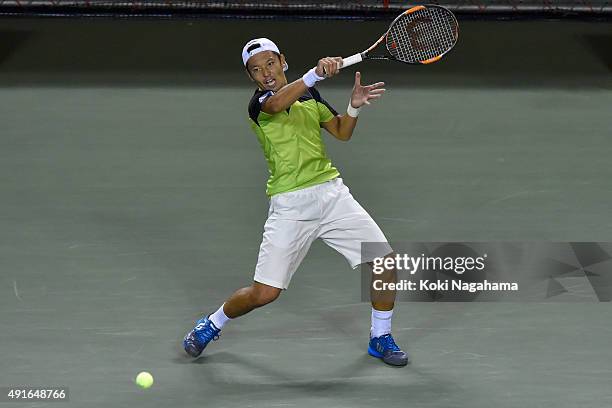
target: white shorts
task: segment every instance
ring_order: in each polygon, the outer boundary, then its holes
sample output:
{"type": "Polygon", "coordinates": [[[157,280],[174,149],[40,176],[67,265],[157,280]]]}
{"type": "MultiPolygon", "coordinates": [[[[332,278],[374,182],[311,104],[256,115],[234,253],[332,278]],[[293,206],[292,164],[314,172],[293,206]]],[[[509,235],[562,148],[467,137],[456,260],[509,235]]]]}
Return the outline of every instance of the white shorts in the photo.
{"type": "Polygon", "coordinates": [[[361,264],[389,254],[392,250],[386,238],[376,223],[351,195],[348,188],[343,183],[340,177],[325,183],[291,192],[277,194],[271,197],[268,218],[264,227],[264,231],[254,278],[256,282],[283,289],[287,288],[292,277],[316,238],[320,238],[328,245],[343,255],[354,269],[361,264]],[[377,242],[375,253],[368,252],[367,259],[362,259],[361,250],[361,242],[377,242]]]}

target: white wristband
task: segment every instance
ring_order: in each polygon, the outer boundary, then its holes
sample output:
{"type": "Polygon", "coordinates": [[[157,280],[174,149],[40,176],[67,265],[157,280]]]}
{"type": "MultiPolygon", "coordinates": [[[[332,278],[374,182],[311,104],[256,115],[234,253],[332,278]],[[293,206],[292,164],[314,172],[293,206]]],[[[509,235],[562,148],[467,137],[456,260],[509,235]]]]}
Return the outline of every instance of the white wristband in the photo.
{"type": "Polygon", "coordinates": [[[307,87],[310,88],[314,86],[316,82],[323,80],[326,77],[321,77],[316,74],[315,68],[313,68],[303,75],[302,79],[307,87]]]}
{"type": "Polygon", "coordinates": [[[354,118],[358,117],[361,107],[357,108],[355,108],[352,106],[350,100],[347,109],[347,114],[352,117],[354,118]]]}

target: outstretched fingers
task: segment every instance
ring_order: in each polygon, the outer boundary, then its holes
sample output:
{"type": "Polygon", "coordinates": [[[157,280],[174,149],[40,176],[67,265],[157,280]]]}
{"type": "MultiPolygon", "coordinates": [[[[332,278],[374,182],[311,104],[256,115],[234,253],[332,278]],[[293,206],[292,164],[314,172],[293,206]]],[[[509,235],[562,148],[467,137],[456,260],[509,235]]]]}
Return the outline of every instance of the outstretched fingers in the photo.
{"type": "Polygon", "coordinates": [[[383,87],[386,84],[383,82],[378,82],[373,84],[364,86],[367,90],[375,89],[383,87]]]}
{"type": "Polygon", "coordinates": [[[381,98],[385,91],[384,87],[379,89],[376,89],[369,91],[366,97],[365,103],[369,105],[371,103],[368,101],[379,99],[381,98]]]}

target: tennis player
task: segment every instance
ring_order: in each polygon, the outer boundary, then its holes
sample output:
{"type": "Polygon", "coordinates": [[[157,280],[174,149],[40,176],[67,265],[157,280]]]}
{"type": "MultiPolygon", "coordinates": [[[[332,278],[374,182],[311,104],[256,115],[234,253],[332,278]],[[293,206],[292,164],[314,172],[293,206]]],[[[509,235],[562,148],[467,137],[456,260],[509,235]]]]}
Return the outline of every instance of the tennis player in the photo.
{"type": "MultiPolygon", "coordinates": [[[[284,56],[273,42],[265,38],[250,40],[243,48],[242,59],[248,75],[257,86],[248,108],[250,123],[263,149],[270,173],[267,185],[267,194],[270,198],[270,205],[252,285],[237,290],[213,313],[198,320],[194,328],[185,336],[183,344],[186,352],[193,357],[199,356],[211,340],[217,340],[221,330],[227,322],[274,301],[289,284],[292,277],[315,239],[319,238],[344,256],[353,268],[367,261],[371,266],[374,258],[390,256],[393,251],[381,230],[371,217],[354,199],[327,155],[321,136],[321,127],[339,140],[348,141],[352,136],[360,109],[381,97],[385,90],[382,82],[361,86],[359,71],[355,75],[355,82],[346,113],[340,116],[321,96],[314,86],[318,82],[338,74],[343,58],[323,58],[299,79],[289,84],[285,75],[288,66],[284,56]],[[376,242],[378,246],[364,260],[361,251],[361,242],[376,242]]],[[[396,344],[391,334],[391,322],[395,297],[395,291],[375,291],[371,287],[372,305],[370,338],[368,353],[390,365],[401,366],[408,364],[408,356],[396,344]]],[[[375,278],[395,282],[395,269],[390,269],[375,278]]]]}

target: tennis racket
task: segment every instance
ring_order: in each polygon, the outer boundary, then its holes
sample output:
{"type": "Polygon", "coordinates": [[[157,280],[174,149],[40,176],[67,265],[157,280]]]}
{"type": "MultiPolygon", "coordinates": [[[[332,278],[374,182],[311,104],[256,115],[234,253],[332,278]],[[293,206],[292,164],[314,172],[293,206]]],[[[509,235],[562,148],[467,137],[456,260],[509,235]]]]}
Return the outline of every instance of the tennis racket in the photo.
{"type": "Polygon", "coordinates": [[[432,5],[424,6],[420,5],[409,9],[398,16],[390,25],[387,31],[370,47],[364,51],[343,59],[341,69],[368,59],[375,60],[391,60],[411,64],[428,64],[438,61],[454,47],[458,39],[458,23],[452,12],[444,7],[432,5]],[[381,44],[385,45],[386,52],[377,54],[372,53],[377,48],[382,48],[381,44]]]}

